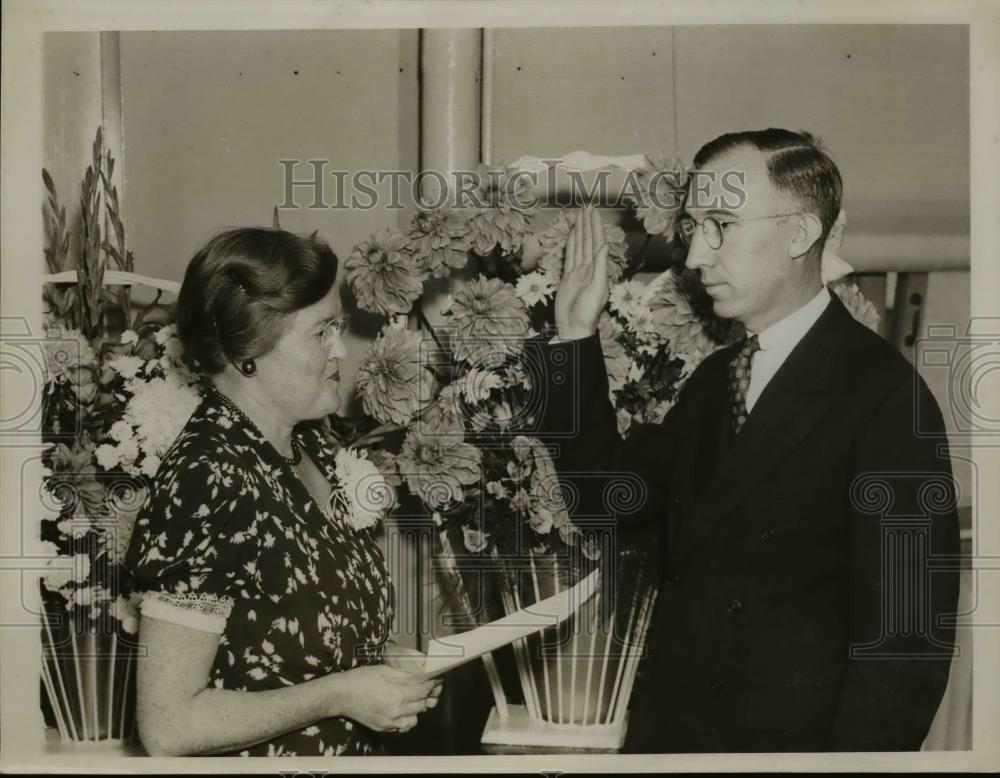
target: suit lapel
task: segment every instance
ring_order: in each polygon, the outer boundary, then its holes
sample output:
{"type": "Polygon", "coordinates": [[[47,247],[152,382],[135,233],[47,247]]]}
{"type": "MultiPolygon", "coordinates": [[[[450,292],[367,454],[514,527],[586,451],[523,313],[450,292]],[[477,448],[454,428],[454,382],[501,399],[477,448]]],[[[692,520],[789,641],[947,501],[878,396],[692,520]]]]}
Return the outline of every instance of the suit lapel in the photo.
{"type": "Polygon", "coordinates": [[[671,492],[677,500],[667,521],[668,554],[673,555],[671,549],[677,548],[685,528],[685,517],[690,520],[723,455],[728,441],[728,395],[726,375],[728,365],[735,351],[734,347],[726,348],[720,358],[702,368],[711,371],[710,375],[698,376],[702,381],[696,405],[680,420],[683,426],[679,435],[680,449],[671,474],[671,492]]]}
{"type": "MultiPolygon", "coordinates": [[[[679,527],[673,539],[675,560],[686,556],[717,527],[722,520],[733,514],[759,483],[820,420],[838,398],[838,393],[831,391],[831,379],[836,360],[835,355],[845,330],[845,318],[850,316],[835,297],[814,326],[807,332],[763,391],[740,432],[726,451],[724,442],[718,449],[717,464],[683,526],[679,527]]],[[[720,388],[719,395],[712,404],[714,419],[702,418],[701,423],[702,448],[718,435],[719,417],[724,420],[723,434],[727,434],[729,417],[725,370],[714,381],[720,388]]]]}

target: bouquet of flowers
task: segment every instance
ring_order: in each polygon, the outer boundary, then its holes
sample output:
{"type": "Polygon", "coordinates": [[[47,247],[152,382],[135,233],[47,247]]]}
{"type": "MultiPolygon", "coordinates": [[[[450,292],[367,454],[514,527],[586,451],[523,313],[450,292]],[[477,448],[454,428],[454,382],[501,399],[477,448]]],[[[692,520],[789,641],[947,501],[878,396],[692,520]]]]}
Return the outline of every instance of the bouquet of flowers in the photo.
{"type": "Polygon", "coordinates": [[[64,740],[101,740],[128,737],[134,722],[124,712],[131,704],[129,680],[138,624],[137,599],[121,566],[137,513],[147,493],[147,483],[199,401],[200,389],[196,377],[182,364],[170,306],[160,303],[160,297],[134,311],[129,286],[113,291],[104,285],[104,269],[132,270],[132,256],[125,250],[117,194],[110,182],[114,162],[97,131],[93,161],[83,180],[83,229],[78,257],[69,257],[70,239],[52,178],[43,171],[47,192],[48,264],[54,274],[74,267],[76,281],[47,285],[46,357],[42,433],[45,449],[44,502],[56,515],[41,522],[42,538],[54,544],[62,560],[53,560],[51,572],[42,578],[43,618],[43,677],[51,712],[64,740]]]}
{"type": "MultiPolygon", "coordinates": [[[[560,279],[567,240],[578,212],[562,209],[547,226],[536,228],[537,203],[521,186],[524,180],[505,167],[480,168],[473,198],[437,209],[419,209],[406,229],[382,229],[356,247],[344,266],[359,308],[384,317],[384,328],[361,362],[357,384],[370,427],[378,426],[376,439],[393,429],[403,434],[399,450],[380,449],[375,456],[384,475],[417,499],[434,518],[442,532],[442,554],[454,556],[454,547],[475,555],[518,553],[526,547],[540,551],[578,549],[587,560],[600,557],[597,543],[572,522],[545,445],[531,435],[539,401],[534,370],[524,350],[525,339],[552,332],[554,294],[560,279]],[[444,310],[445,324],[431,327],[419,306],[424,282],[465,266],[477,260],[479,273],[453,291],[444,310]],[[405,314],[413,314],[421,324],[421,332],[403,329],[405,314]]],[[[686,253],[677,231],[687,183],[687,171],[679,161],[650,157],[636,175],[632,207],[647,236],[641,251],[631,252],[623,228],[605,223],[610,299],[598,326],[620,433],[626,438],[633,423],[662,421],[684,382],[704,358],[739,334],[738,325],[716,318],[697,274],[683,269],[686,253]],[[666,242],[669,268],[653,278],[640,278],[645,251],[655,234],[666,242]]],[[[874,327],[873,310],[854,285],[841,282],[831,287],[858,317],[874,327]]]]}
{"type": "Polygon", "coordinates": [[[49,371],[45,388],[45,440],[51,444],[42,457],[48,470],[42,484],[55,517],[42,521],[42,537],[54,544],[61,557],[73,559],[68,569],[62,560],[52,560],[53,570],[42,578],[43,616],[43,674],[49,703],[64,740],[104,740],[130,737],[133,725],[130,678],[137,644],[138,602],[122,566],[137,514],[147,493],[147,482],[199,401],[199,386],[177,358],[177,346],[172,327],[150,321],[115,338],[84,338],[79,330],[67,330],[54,322],[48,327],[49,371]],[[78,357],[68,360],[66,344],[79,346],[78,357]],[[75,683],[83,675],[89,683],[75,683]]]}
{"type": "MultiPolygon", "coordinates": [[[[537,371],[525,349],[526,340],[552,331],[553,297],[561,276],[566,243],[577,212],[563,209],[545,228],[534,228],[538,203],[520,187],[524,179],[502,167],[480,168],[472,198],[448,207],[418,210],[405,230],[382,229],[356,247],[344,267],[360,309],[384,316],[385,326],[359,366],[357,386],[366,413],[380,433],[398,429],[403,436],[397,450],[380,449],[375,457],[384,474],[421,503],[439,525],[442,552],[451,564],[455,547],[478,556],[574,551],[578,557],[595,562],[601,555],[600,543],[572,521],[548,448],[532,433],[539,404],[537,371]],[[479,273],[453,292],[444,310],[445,324],[432,327],[418,304],[426,280],[465,266],[472,258],[478,262],[479,273]],[[421,323],[421,332],[401,329],[403,315],[413,313],[421,323]]],[[[600,328],[611,391],[624,436],[633,421],[657,421],[667,411],[682,383],[702,358],[725,342],[729,331],[694,303],[699,290],[691,279],[669,270],[650,283],[635,278],[642,267],[641,256],[631,257],[624,230],[610,223],[604,227],[612,294],[600,328]]],[[[637,214],[649,235],[661,234],[673,248],[687,174],[682,165],[659,160],[640,171],[637,214]],[[642,186],[674,187],[652,199],[642,186]]]]}

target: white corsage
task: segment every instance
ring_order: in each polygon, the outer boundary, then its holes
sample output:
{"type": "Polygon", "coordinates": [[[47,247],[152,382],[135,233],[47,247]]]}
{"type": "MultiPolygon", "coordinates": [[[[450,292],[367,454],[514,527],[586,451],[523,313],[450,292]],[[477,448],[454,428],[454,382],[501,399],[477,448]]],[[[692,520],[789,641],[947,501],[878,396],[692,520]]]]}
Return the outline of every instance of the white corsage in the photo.
{"type": "Polygon", "coordinates": [[[375,525],[396,503],[395,489],[385,479],[375,464],[367,458],[367,452],[341,448],[335,456],[335,474],[337,482],[327,504],[327,514],[332,517],[339,513],[354,530],[366,529],[375,525]]]}

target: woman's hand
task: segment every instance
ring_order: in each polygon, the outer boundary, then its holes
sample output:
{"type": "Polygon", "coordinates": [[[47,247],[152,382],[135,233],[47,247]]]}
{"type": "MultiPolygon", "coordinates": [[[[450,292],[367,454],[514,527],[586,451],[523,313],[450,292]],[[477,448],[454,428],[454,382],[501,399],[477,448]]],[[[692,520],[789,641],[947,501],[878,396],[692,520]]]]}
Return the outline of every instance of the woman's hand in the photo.
{"type": "Polygon", "coordinates": [[[342,687],[336,693],[336,715],[346,716],[376,731],[385,732],[404,732],[415,726],[419,715],[437,704],[437,698],[440,693],[441,682],[433,679],[425,681],[415,680],[412,674],[384,665],[373,665],[333,674],[328,678],[340,680],[342,687]]]}
{"type": "Polygon", "coordinates": [[[563,272],[555,295],[555,318],[559,338],[566,340],[587,337],[596,330],[600,316],[607,302],[609,294],[607,276],[608,249],[605,244],[602,222],[599,213],[590,206],[585,206],[579,213],[569,235],[563,272]]]}
{"type": "Polygon", "coordinates": [[[423,672],[426,658],[426,654],[416,649],[401,646],[394,643],[389,643],[384,647],[383,660],[385,664],[392,668],[410,673],[419,673],[423,672]]]}

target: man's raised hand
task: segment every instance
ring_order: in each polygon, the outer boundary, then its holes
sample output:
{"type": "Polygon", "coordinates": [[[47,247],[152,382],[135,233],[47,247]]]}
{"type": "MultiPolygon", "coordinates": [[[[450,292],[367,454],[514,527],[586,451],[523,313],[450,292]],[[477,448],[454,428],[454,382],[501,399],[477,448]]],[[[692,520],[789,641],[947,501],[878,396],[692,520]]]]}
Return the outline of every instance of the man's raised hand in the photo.
{"type": "Polygon", "coordinates": [[[581,209],[569,234],[563,271],[555,296],[555,318],[559,339],[569,340],[590,336],[596,330],[600,316],[607,302],[609,293],[607,275],[608,248],[605,243],[602,221],[599,213],[589,205],[581,209]]]}

